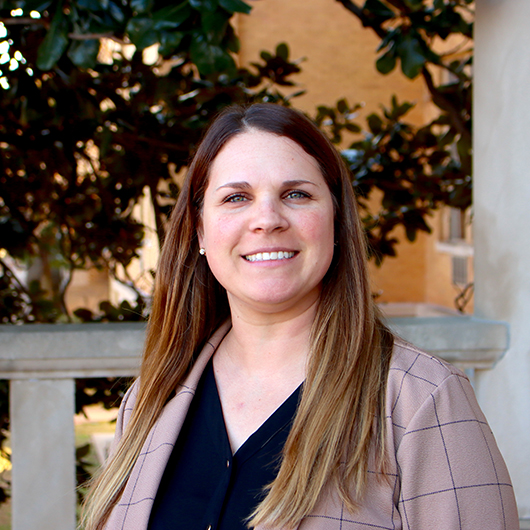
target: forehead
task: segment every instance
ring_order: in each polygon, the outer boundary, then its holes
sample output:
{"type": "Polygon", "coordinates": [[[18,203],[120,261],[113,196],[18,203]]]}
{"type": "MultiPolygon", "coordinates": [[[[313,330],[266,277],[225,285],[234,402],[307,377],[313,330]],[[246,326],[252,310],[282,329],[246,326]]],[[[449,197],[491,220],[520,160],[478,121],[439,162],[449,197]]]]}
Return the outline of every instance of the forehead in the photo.
{"type": "Polygon", "coordinates": [[[248,175],[257,170],[261,173],[281,176],[286,174],[302,172],[312,174],[316,177],[323,178],[318,162],[302,148],[299,144],[287,137],[281,136],[255,129],[250,129],[231,138],[223,147],[214,159],[210,169],[210,180],[229,176],[233,177],[237,175],[241,176],[248,175]]]}

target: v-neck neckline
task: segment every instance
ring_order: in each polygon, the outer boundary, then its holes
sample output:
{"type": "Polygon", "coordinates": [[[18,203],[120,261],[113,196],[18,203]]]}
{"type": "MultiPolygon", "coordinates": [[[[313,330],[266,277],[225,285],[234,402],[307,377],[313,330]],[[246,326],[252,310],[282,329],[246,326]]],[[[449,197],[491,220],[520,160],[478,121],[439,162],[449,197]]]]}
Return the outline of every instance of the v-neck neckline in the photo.
{"type": "Polygon", "coordinates": [[[257,452],[264,447],[279,433],[287,426],[292,423],[294,418],[303,383],[298,386],[292,393],[242,444],[234,453],[231,449],[228,434],[225,422],[217,384],[214,373],[212,360],[210,361],[206,369],[205,380],[206,385],[211,385],[215,395],[215,403],[211,404],[217,409],[216,413],[222,420],[222,424],[226,443],[232,458],[237,460],[240,464],[252,457],[257,452]]]}

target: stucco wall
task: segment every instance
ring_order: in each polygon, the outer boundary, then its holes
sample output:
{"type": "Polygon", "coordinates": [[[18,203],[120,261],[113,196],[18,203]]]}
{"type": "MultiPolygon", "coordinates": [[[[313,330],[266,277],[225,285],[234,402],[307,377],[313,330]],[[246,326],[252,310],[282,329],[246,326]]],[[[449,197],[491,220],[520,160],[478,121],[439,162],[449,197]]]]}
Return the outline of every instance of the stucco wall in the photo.
{"type": "Polygon", "coordinates": [[[530,2],[526,0],[483,0],[477,3],[475,64],[474,139],[475,167],[474,200],[475,262],[476,291],[475,306],[477,316],[502,320],[510,324],[510,347],[505,356],[493,370],[479,374],[477,378],[477,395],[496,436],[507,462],[515,487],[521,518],[530,519],[530,249],[529,239],[530,210],[528,206],[530,195],[530,148],[528,136],[530,69],[530,33],[527,26],[530,15],[530,2]]]}

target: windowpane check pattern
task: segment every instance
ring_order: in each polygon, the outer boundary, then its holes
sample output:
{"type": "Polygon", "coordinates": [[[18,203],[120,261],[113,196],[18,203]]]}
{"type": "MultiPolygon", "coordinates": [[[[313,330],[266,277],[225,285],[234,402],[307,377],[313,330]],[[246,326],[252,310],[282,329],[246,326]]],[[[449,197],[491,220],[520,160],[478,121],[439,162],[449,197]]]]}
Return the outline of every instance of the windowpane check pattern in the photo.
{"type": "MultiPolygon", "coordinates": [[[[332,485],[326,487],[312,513],[301,522],[298,530],[517,530],[519,525],[515,500],[508,472],[491,431],[477,403],[471,386],[465,375],[452,366],[405,343],[397,340],[387,384],[386,444],[388,456],[387,477],[382,477],[371,471],[368,478],[368,487],[357,512],[350,513],[346,511],[332,485]]],[[[113,511],[106,526],[106,530],[146,530],[150,512],[163,472],[203,370],[228,328],[223,327],[209,340],[186,382],[168,404],[148,437],[119,502],[113,511]]],[[[136,388],[135,384],[122,404],[117,424],[117,440],[120,437],[134,403],[136,388]]],[[[180,529],[176,520],[174,529],[180,529]]]]}

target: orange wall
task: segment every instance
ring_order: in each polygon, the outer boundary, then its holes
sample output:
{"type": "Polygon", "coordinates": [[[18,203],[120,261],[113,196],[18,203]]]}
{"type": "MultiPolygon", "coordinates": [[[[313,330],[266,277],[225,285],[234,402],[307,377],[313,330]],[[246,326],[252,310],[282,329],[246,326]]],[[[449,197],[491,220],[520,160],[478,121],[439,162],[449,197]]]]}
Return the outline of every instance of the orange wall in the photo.
{"type": "MultiPolygon", "coordinates": [[[[408,100],[416,103],[416,107],[409,115],[409,122],[424,123],[435,111],[421,81],[409,81],[398,69],[385,77],[376,71],[375,64],[379,40],[371,30],[363,28],[356,18],[339,3],[328,0],[262,0],[250,2],[253,7],[250,16],[238,15],[237,30],[241,40],[240,63],[245,66],[258,59],[260,50],[273,51],[278,43],[285,42],[289,45],[291,60],[305,57],[305,61],[301,63],[302,73],[294,77],[299,85],[295,90],[304,89],[308,93],[292,101],[294,105],[311,115],[315,114],[316,106],[320,104],[331,105],[344,96],[351,105],[361,101],[364,105],[358,122],[363,125],[362,117],[379,110],[381,103],[389,107],[391,95],[396,93],[400,101],[408,100]]],[[[456,291],[451,284],[451,258],[436,251],[436,242],[440,237],[441,219],[436,215],[431,221],[433,235],[420,234],[414,243],[407,242],[402,233],[398,233],[400,244],[397,258],[386,258],[381,268],[371,266],[374,292],[381,292],[379,300],[383,302],[411,302],[436,304],[452,307],[456,291]]]]}
{"type": "Polygon", "coordinates": [[[328,0],[262,0],[250,3],[254,6],[250,15],[239,15],[237,26],[241,42],[240,60],[242,64],[248,64],[258,58],[261,50],[273,51],[278,43],[285,42],[289,45],[291,59],[306,58],[301,64],[302,73],[293,77],[307,93],[293,101],[294,105],[311,114],[318,104],[332,104],[338,99],[346,97],[350,104],[363,101],[367,112],[378,110],[381,103],[389,105],[391,93],[396,93],[402,98],[417,102],[419,107],[411,114],[411,119],[422,120],[427,100],[422,83],[408,80],[398,72],[383,77],[375,70],[376,50],[380,40],[369,30],[364,29],[354,16],[338,3],[328,0]]]}

